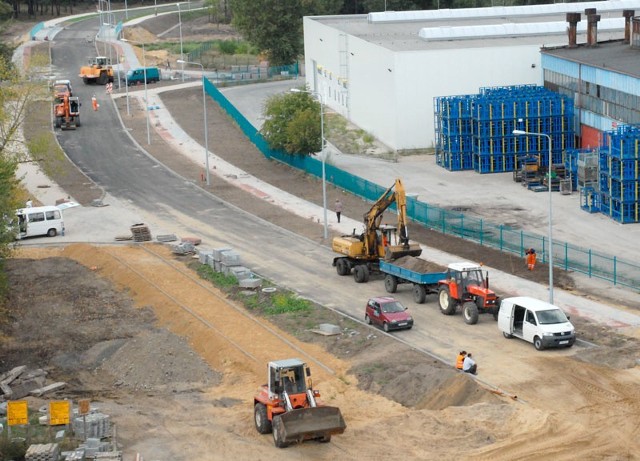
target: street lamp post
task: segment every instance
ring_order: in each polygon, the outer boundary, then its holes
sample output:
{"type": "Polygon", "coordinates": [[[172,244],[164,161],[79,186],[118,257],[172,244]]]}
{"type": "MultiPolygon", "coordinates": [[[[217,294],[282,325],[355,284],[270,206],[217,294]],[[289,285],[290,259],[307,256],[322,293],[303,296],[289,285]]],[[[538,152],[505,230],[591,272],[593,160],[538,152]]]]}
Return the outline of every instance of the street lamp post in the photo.
{"type": "Polygon", "coordinates": [[[516,129],[512,131],[514,135],[527,135],[541,137],[546,137],[548,140],[548,193],[549,198],[548,213],[548,229],[549,251],[548,265],[549,267],[549,303],[553,304],[554,300],[553,291],[553,251],[552,228],[552,182],[551,171],[553,162],[552,157],[552,139],[550,135],[544,133],[530,132],[516,129]]]}
{"type": "Polygon", "coordinates": [[[207,112],[206,102],[205,83],[204,67],[201,63],[178,60],[177,62],[182,65],[186,64],[190,64],[200,66],[202,71],[202,93],[203,99],[204,121],[204,129],[205,151],[206,183],[208,187],[210,184],[209,155],[208,142],[208,135],[207,112]]]}
{"type": "Polygon", "coordinates": [[[181,8],[180,3],[177,3],[179,18],[179,26],[180,48],[180,61],[183,61],[181,65],[181,79],[183,83],[184,81],[184,65],[183,45],[181,15],[181,8]]]}
{"type": "MultiPolygon", "coordinates": [[[[152,144],[151,143],[150,132],[149,109],[149,104],[147,88],[147,72],[146,63],[145,46],[143,42],[138,42],[122,38],[121,40],[125,42],[135,43],[142,46],[143,54],[143,66],[144,88],[145,95],[144,97],[145,101],[146,121],[147,133],[147,137],[148,145],[152,144]]],[[[128,81],[127,86],[128,88],[128,81]]]]}
{"type": "Polygon", "coordinates": [[[327,206],[326,181],[325,151],[324,122],[324,101],[322,95],[314,91],[306,91],[294,88],[290,92],[299,93],[307,93],[316,96],[320,104],[321,140],[321,150],[322,172],[322,184],[323,206],[324,239],[328,239],[328,229],[327,206]]]}

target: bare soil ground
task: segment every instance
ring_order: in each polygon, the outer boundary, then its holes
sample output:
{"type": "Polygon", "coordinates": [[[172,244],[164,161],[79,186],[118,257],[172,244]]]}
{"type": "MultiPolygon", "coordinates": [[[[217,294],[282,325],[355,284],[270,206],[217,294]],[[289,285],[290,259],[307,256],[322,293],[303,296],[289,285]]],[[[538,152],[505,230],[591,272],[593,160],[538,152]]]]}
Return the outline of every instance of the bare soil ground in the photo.
{"type": "MultiPolygon", "coordinates": [[[[538,359],[554,363],[551,376],[536,376],[536,363],[526,365],[531,375],[525,387],[539,397],[535,402],[524,403],[489,391],[478,382],[392,340],[318,306],[304,316],[265,317],[240,307],[237,293],[223,293],[198,280],[188,268],[190,260],[171,255],[166,247],[95,247],[76,245],[57,249],[23,249],[7,263],[11,292],[0,316],[0,372],[22,364],[48,369],[52,380],[67,380],[68,386],[54,398],[89,398],[114,419],[127,461],[140,451],[146,459],[168,460],[257,459],[465,459],[539,459],[540,453],[553,454],[554,459],[633,459],[639,448],[634,436],[640,414],[638,376],[634,366],[640,350],[637,341],[581,319],[574,319],[581,336],[600,345],[575,358],[538,359]],[[325,401],[340,408],[347,419],[348,431],[327,445],[310,443],[275,452],[270,437],[258,435],[253,426],[251,396],[264,379],[266,363],[271,359],[297,356],[309,362],[325,401]],[[320,323],[340,324],[342,334],[335,337],[320,336],[308,330],[320,323]],[[540,388],[542,378],[549,386],[540,388]]],[[[261,156],[217,106],[209,105],[212,150],[229,162],[304,199],[321,204],[319,181],[261,156]]],[[[524,262],[484,247],[473,246],[413,225],[412,234],[415,240],[517,275],[545,283],[546,270],[526,272],[524,262]]],[[[319,242],[319,227],[223,182],[210,190],[228,202],[319,242]]],[[[162,99],[180,125],[195,139],[200,139],[200,89],[172,91],[162,99]]],[[[193,182],[199,182],[201,168],[186,161],[154,133],[149,153],[193,182]]],[[[370,204],[330,187],[330,197],[340,197],[349,216],[362,216],[370,204]]],[[[91,202],[96,192],[80,177],[66,182],[69,193],[82,203],[91,202]]],[[[125,122],[141,145],[146,146],[145,118],[141,109],[125,122]]],[[[570,275],[557,271],[555,279],[562,287],[572,287],[570,275]]],[[[66,163],[53,170],[54,177],[75,169],[66,163]]],[[[44,401],[30,398],[30,405],[36,409],[44,401]]]]}

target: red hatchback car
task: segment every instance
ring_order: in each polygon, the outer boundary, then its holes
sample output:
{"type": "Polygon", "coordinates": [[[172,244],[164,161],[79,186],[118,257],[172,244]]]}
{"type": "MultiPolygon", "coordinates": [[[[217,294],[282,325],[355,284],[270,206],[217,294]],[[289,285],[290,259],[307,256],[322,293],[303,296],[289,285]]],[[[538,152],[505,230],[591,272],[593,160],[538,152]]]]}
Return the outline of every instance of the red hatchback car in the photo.
{"type": "Polygon", "coordinates": [[[405,307],[393,297],[376,297],[369,300],[366,305],[365,320],[369,324],[374,324],[382,326],[383,330],[387,332],[391,330],[404,329],[411,329],[414,322],[406,307],[405,307]]]}

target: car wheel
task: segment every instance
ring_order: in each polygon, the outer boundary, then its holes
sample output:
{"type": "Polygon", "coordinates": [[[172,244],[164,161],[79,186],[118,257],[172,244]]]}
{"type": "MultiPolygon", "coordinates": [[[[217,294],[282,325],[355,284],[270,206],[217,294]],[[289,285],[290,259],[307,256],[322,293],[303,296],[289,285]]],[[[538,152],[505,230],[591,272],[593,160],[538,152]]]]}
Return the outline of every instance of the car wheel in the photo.
{"type": "Polygon", "coordinates": [[[543,343],[541,338],[537,336],[534,339],[533,343],[536,350],[540,351],[544,349],[543,343]]]}
{"type": "Polygon", "coordinates": [[[478,308],[476,304],[472,302],[468,302],[463,305],[463,315],[465,323],[472,325],[477,323],[479,315],[478,308]]]}
{"type": "Polygon", "coordinates": [[[365,314],[365,322],[370,325],[372,324],[371,318],[367,315],[369,314],[365,314]]]}
{"type": "Polygon", "coordinates": [[[383,325],[383,329],[385,332],[389,332],[389,325],[386,321],[383,325]]]}
{"type": "Polygon", "coordinates": [[[426,296],[426,290],[424,286],[423,285],[415,284],[413,290],[413,297],[415,302],[419,304],[421,304],[425,302],[426,296]]]}
{"type": "Polygon", "coordinates": [[[254,418],[255,426],[257,430],[260,434],[267,434],[271,432],[272,428],[271,421],[268,420],[267,409],[265,405],[261,403],[256,403],[254,407],[254,418]]]}
{"type": "Polygon", "coordinates": [[[450,295],[449,288],[447,285],[442,285],[439,289],[439,304],[441,312],[445,315],[453,315],[455,312],[455,303],[452,299],[450,295]]]}
{"type": "Polygon", "coordinates": [[[397,279],[394,275],[387,274],[385,278],[385,288],[388,293],[394,293],[397,291],[397,287],[398,283],[397,279]]]}
{"type": "Polygon", "coordinates": [[[48,230],[47,235],[49,237],[55,237],[57,234],[57,232],[55,228],[52,228],[48,230]]]}
{"type": "Polygon", "coordinates": [[[503,336],[508,339],[512,339],[513,337],[514,336],[506,332],[503,332],[503,336]]]}

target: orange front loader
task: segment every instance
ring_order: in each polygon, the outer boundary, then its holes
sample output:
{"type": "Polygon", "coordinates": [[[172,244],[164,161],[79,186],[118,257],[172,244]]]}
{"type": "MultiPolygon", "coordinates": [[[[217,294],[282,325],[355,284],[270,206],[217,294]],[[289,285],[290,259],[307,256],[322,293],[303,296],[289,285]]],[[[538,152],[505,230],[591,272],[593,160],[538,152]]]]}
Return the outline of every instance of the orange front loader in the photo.
{"type": "Polygon", "coordinates": [[[272,433],[275,446],[279,448],[284,448],[294,443],[315,439],[325,443],[330,441],[333,434],[341,434],[346,430],[346,425],[339,408],[322,405],[319,401],[320,393],[312,388],[310,370],[305,363],[298,359],[287,359],[270,362],[268,366],[268,384],[262,385],[254,399],[254,420],[257,431],[261,434],[272,433]]]}
{"type": "Polygon", "coordinates": [[[54,111],[55,127],[63,129],[74,129],[80,126],[80,115],[79,111],[80,105],[78,97],[75,97],[64,95],[61,101],[54,104],[54,111]]]}

